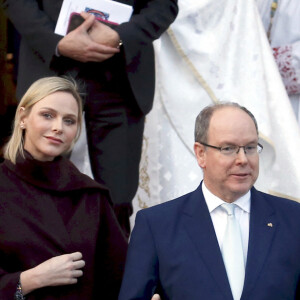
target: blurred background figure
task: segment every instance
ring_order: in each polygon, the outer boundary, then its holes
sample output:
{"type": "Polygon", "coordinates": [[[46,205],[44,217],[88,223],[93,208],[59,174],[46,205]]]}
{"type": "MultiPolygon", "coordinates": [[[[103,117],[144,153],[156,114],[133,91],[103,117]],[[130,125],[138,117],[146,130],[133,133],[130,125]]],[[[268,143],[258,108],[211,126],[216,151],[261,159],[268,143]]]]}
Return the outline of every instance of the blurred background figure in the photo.
{"type": "Polygon", "coordinates": [[[11,126],[17,104],[17,101],[15,96],[16,74],[17,67],[18,63],[17,59],[18,53],[19,36],[15,29],[12,25],[6,18],[1,8],[0,9],[0,93],[1,97],[0,106],[0,162],[3,158],[3,153],[2,148],[7,140],[11,133],[11,126]]]}

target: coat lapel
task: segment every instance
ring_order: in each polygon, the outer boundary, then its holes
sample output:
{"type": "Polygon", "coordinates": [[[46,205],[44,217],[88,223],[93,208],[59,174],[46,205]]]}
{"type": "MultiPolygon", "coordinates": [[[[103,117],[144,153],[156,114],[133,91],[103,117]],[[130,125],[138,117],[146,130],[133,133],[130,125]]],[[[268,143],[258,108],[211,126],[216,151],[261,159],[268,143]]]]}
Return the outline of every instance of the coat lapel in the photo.
{"type": "MultiPolygon", "coordinates": [[[[70,219],[66,227],[71,241],[72,245],[81,245],[83,240],[85,241],[87,248],[90,241],[94,242],[97,238],[99,228],[100,216],[100,200],[99,196],[92,196],[90,193],[89,196],[82,196],[77,205],[75,211],[73,215],[70,219]]],[[[95,247],[91,244],[90,247],[92,249],[95,247]]],[[[72,248],[73,252],[77,250],[72,248]]]]}
{"type": "Polygon", "coordinates": [[[203,262],[207,267],[208,272],[210,272],[215,281],[216,285],[220,290],[226,299],[232,299],[232,296],[226,272],[221,253],[215,232],[213,225],[202,191],[201,184],[197,190],[192,193],[188,201],[184,210],[184,226],[192,242],[196,247],[203,262]]]}
{"type": "Polygon", "coordinates": [[[49,199],[45,199],[43,207],[44,221],[45,231],[47,227],[47,232],[49,236],[49,238],[52,238],[55,242],[57,246],[61,251],[68,252],[68,249],[70,249],[71,242],[69,234],[63,221],[62,217],[59,213],[56,206],[52,200],[48,198],[49,199]]]}
{"type": "Polygon", "coordinates": [[[275,213],[271,206],[266,202],[261,193],[252,188],[251,193],[251,207],[249,233],[249,242],[247,258],[245,280],[244,289],[242,299],[251,299],[251,290],[254,288],[265,261],[267,259],[275,233],[279,225],[275,215],[275,213]]]}

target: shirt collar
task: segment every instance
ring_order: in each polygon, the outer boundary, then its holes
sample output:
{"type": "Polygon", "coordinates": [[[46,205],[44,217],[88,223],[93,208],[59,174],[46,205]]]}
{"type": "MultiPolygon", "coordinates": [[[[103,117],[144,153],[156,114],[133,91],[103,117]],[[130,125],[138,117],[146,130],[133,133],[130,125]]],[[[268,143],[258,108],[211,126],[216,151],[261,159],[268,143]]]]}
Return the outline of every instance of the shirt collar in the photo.
{"type": "MultiPolygon", "coordinates": [[[[224,201],[212,193],[208,189],[205,185],[203,180],[202,187],[202,191],[207,205],[210,213],[216,209],[218,207],[224,203],[224,201]]],[[[238,207],[248,213],[250,213],[250,207],[251,191],[249,190],[246,194],[239,198],[235,201],[234,202],[238,207]]]]}

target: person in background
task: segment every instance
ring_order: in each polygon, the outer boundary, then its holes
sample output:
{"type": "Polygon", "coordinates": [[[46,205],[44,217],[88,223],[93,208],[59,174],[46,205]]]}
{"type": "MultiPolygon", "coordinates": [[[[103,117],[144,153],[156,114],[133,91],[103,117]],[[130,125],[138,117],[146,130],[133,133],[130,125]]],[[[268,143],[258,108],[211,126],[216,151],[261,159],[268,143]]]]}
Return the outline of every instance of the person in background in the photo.
{"type": "Polygon", "coordinates": [[[250,111],[236,103],[224,102],[204,108],[196,118],[194,151],[199,165],[203,171],[203,180],[195,191],[168,202],[142,210],[137,213],[136,222],[131,236],[123,280],[119,300],[148,299],[156,292],[164,299],[183,299],[196,300],[201,299],[222,300],[256,299],[291,300],[300,299],[300,203],[261,192],[253,188],[259,173],[259,153],[264,149],[259,141],[257,121],[250,111]]]}
{"type": "Polygon", "coordinates": [[[129,217],[132,213],[132,200],[138,187],[139,169],[145,116],[152,108],[155,82],[153,41],[163,33],[175,19],[178,9],[176,0],[138,0],[120,1],[133,7],[133,14],[130,20],[113,29],[95,20],[95,15],[82,15],[86,19],[83,24],[63,37],[54,33],[55,28],[63,0],[23,0],[19,1],[9,0],[1,0],[5,12],[21,36],[20,57],[17,84],[17,96],[19,100],[31,83],[41,77],[55,75],[70,74],[83,82],[86,86],[85,111],[86,128],[90,160],[93,176],[95,180],[106,185],[110,190],[116,213],[121,225],[128,235],[130,231],[129,217]]]}
{"type": "Polygon", "coordinates": [[[127,242],[113,211],[108,189],[82,173],[64,156],[71,150],[80,133],[82,117],[82,103],[75,82],[59,77],[47,77],[38,80],[32,84],[21,100],[17,108],[12,135],[5,148],[5,160],[0,166],[0,299],[35,299],[73,299],[116,299],[119,291],[127,249],[127,242]]]}

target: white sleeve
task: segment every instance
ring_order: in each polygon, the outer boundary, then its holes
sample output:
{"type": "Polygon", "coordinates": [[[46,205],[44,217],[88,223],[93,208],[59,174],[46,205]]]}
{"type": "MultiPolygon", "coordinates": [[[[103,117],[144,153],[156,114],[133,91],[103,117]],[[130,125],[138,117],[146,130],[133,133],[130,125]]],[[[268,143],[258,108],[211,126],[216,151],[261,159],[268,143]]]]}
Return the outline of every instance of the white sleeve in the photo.
{"type": "Polygon", "coordinates": [[[284,84],[289,95],[298,94],[300,93],[300,40],[294,43],[273,48],[273,53],[281,75],[284,84]]]}

